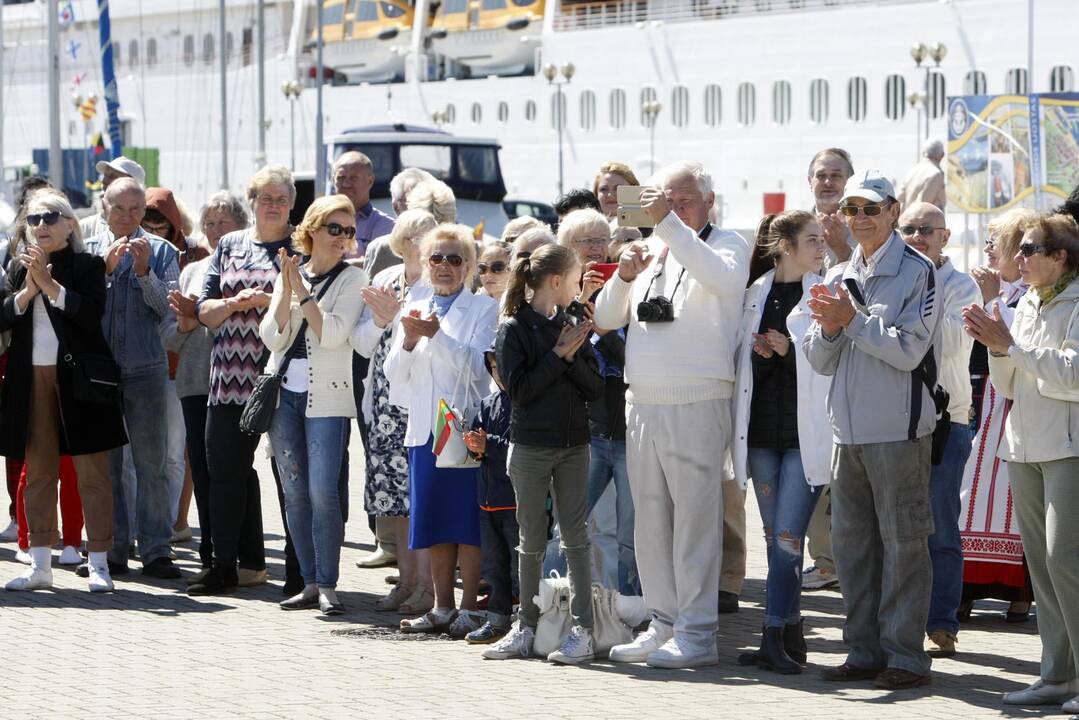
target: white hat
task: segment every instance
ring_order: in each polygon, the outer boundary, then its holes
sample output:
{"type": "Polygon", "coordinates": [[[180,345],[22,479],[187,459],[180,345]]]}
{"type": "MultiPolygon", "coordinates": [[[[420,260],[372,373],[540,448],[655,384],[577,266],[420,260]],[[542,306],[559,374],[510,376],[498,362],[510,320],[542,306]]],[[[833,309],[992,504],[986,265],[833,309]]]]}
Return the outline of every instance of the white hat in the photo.
{"type": "Polygon", "coordinates": [[[111,169],[116,172],[129,177],[133,179],[141,185],[145,186],[145,171],[137,162],[124,156],[120,156],[110,161],[100,161],[95,165],[96,170],[99,174],[103,174],[106,167],[111,169]]]}
{"type": "Polygon", "coordinates": [[[871,169],[858,172],[847,181],[841,202],[854,197],[862,198],[879,203],[889,199],[896,200],[896,195],[893,183],[878,170],[871,169]]]}

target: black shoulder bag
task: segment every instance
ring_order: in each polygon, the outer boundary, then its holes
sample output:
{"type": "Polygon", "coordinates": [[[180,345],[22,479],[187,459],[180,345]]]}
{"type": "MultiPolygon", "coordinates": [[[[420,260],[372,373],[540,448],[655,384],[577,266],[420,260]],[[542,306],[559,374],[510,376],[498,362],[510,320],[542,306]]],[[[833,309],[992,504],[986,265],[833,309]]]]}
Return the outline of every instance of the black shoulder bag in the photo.
{"type": "MultiPolygon", "coordinates": [[[[90,352],[78,353],[72,352],[72,345],[66,338],[65,318],[61,316],[52,326],[63,349],[62,361],[71,369],[72,383],[71,390],[73,399],[77,402],[82,403],[120,407],[122,398],[121,391],[121,370],[111,354],[90,352]]],[[[47,303],[43,293],[36,300],[47,303]]],[[[32,304],[26,308],[28,313],[32,312],[32,304]]]]}
{"type": "MultiPolygon", "coordinates": [[[[278,404],[281,382],[291,362],[291,357],[286,353],[276,372],[272,374],[263,373],[259,376],[251,393],[245,404],[239,420],[239,427],[242,432],[251,435],[260,435],[268,431],[271,425],[273,414],[278,404]]],[[[315,300],[316,303],[324,297],[336,277],[343,271],[347,264],[342,262],[330,272],[315,300]]],[[[301,323],[297,336],[302,338],[308,326],[305,318],[301,323]]]]}

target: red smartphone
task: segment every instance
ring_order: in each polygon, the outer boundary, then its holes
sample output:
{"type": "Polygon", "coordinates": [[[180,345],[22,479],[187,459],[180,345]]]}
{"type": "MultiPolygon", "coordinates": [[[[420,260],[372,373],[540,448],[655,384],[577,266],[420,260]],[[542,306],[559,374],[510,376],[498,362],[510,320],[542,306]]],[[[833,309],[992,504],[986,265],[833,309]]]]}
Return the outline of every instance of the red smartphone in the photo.
{"type": "Polygon", "coordinates": [[[592,266],[591,270],[601,273],[605,282],[608,280],[614,275],[618,268],[618,263],[596,263],[592,266]]]}

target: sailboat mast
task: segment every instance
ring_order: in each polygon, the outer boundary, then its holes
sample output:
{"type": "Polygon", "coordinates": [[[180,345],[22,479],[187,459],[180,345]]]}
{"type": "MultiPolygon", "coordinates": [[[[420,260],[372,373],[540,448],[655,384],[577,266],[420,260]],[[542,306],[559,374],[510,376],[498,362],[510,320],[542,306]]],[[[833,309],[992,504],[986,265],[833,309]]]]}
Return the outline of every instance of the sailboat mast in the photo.
{"type": "Polygon", "coordinates": [[[265,90],[265,15],[264,0],[257,0],[257,82],[258,104],[258,146],[255,160],[256,168],[262,168],[266,163],[266,113],[265,90]]]}
{"type": "Polygon", "coordinates": [[[316,198],[322,196],[325,192],[325,181],[326,177],[325,156],[323,145],[323,89],[324,73],[323,50],[323,26],[324,22],[323,9],[323,0],[319,0],[317,4],[317,18],[316,91],[316,120],[315,147],[316,153],[314,190],[316,198]]]}
{"type": "Polygon", "coordinates": [[[48,87],[49,96],[48,101],[50,121],[49,132],[50,139],[48,160],[49,164],[49,181],[55,188],[63,187],[63,171],[62,154],[60,142],[61,124],[59,98],[60,81],[59,76],[59,17],[58,0],[49,0],[47,5],[48,49],[49,54],[48,87]]]}
{"type": "Polygon", "coordinates": [[[221,172],[220,185],[221,189],[229,189],[228,164],[227,98],[226,74],[227,70],[226,43],[225,0],[219,0],[219,50],[220,93],[221,137],[221,172]]]}
{"type": "Polygon", "coordinates": [[[3,118],[5,117],[4,110],[4,86],[3,82],[4,74],[4,55],[5,51],[4,42],[3,7],[3,2],[0,0],[0,198],[6,198],[7,194],[7,190],[4,169],[4,127],[3,118]]]}

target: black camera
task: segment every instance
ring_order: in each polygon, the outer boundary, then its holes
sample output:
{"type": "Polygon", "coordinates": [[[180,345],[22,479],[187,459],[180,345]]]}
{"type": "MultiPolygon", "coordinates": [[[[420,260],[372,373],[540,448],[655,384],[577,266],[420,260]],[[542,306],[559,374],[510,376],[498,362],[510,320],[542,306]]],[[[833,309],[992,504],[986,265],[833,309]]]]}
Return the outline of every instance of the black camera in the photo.
{"type": "Polygon", "coordinates": [[[584,321],[587,317],[585,305],[576,300],[572,300],[566,307],[564,312],[566,323],[576,325],[584,321]]]}
{"type": "Polygon", "coordinates": [[[671,322],[675,319],[674,312],[674,308],[670,300],[662,296],[657,296],[641,301],[637,306],[637,319],[641,322],[671,322]]]}

